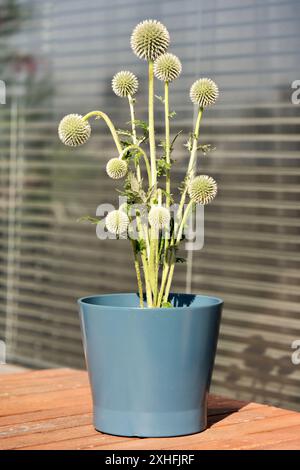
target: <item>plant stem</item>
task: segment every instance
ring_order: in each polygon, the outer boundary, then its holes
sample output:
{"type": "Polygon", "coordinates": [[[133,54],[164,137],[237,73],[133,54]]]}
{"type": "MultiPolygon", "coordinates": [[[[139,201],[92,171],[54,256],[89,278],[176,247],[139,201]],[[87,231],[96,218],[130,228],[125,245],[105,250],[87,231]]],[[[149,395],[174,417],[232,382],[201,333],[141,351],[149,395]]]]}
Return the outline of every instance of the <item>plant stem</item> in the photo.
{"type": "MultiPolygon", "coordinates": [[[[169,110],[169,86],[168,82],[165,82],[164,92],[165,118],[165,149],[166,163],[170,165],[170,133],[169,110]]],[[[169,239],[165,237],[164,244],[164,263],[161,281],[161,284],[157,302],[159,307],[160,306],[162,299],[167,278],[169,270],[168,253],[169,239]]],[[[166,171],[166,207],[170,207],[170,196],[171,188],[170,175],[170,171],[168,168],[166,171]]]]}
{"type": "Polygon", "coordinates": [[[168,302],[168,299],[172,282],[173,278],[174,271],[176,258],[175,257],[175,248],[172,248],[170,258],[169,265],[169,269],[167,278],[167,282],[164,295],[163,298],[163,302],[168,302]]]}
{"type": "Polygon", "coordinates": [[[168,278],[169,268],[169,264],[167,259],[169,254],[169,252],[165,250],[165,258],[163,271],[162,276],[161,285],[158,297],[157,303],[158,307],[160,307],[162,300],[166,283],[168,278]]]}
{"type": "MultiPolygon", "coordinates": [[[[169,111],[169,86],[168,82],[165,82],[165,94],[164,98],[165,110],[165,153],[166,161],[167,165],[170,165],[170,134],[169,111]]],[[[171,188],[170,175],[170,171],[167,167],[166,174],[166,207],[170,207],[170,196],[171,188]]]]}
{"type": "Polygon", "coordinates": [[[139,260],[136,250],[135,241],[133,240],[131,240],[134,256],[134,263],[136,274],[138,289],[139,292],[140,306],[142,308],[144,307],[143,300],[143,287],[141,277],[139,260]]]}
{"type": "MultiPolygon", "coordinates": [[[[152,295],[151,282],[149,270],[149,267],[145,253],[143,249],[141,252],[141,257],[143,268],[145,284],[146,294],[146,298],[148,307],[152,307],[152,295]]],[[[139,215],[136,216],[137,226],[138,232],[145,235],[144,226],[142,223],[139,215]]],[[[146,250],[148,253],[148,249],[149,241],[146,233],[146,250]]],[[[150,249],[149,247],[149,251],[150,253],[150,249]]]]}
{"type": "Polygon", "coordinates": [[[182,220],[179,226],[177,234],[175,233],[176,240],[175,245],[179,244],[181,240],[184,227],[188,219],[190,212],[193,207],[195,203],[194,202],[190,200],[183,215],[182,220]]]}
{"type": "MultiPolygon", "coordinates": [[[[156,153],[155,137],[154,114],[154,66],[153,61],[149,61],[148,66],[148,115],[150,154],[151,172],[151,187],[154,187],[154,192],[152,200],[155,199],[157,186],[156,153]]],[[[152,286],[153,302],[154,306],[156,305],[157,295],[158,265],[157,256],[158,248],[158,242],[155,229],[151,228],[150,231],[150,247],[149,274],[152,286]]]]}
{"type": "MultiPolygon", "coordinates": [[[[170,249],[179,243],[181,238],[183,229],[189,214],[190,210],[194,204],[190,201],[182,218],[182,212],[184,207],[187,191],[188,181],[185,181],[186,185],[183,191],[179,206],[177,213],[176,218],[174,229],[173,238],[170,249]]],[[[193,136],[193,140],[189,163],[186,178],[190,179],[194,177],[196,159],[197,153],[198,142],[199,136],[200,124],[203,113],[203,108],[199,107],[198,113],[195,125],[193,136]]],[[[172,252],[170,256],[168,271],[167,276],[168,277],[163,298],[163,302],[167,302],[169,294],[174,273],[176,259],[175,254],[174,248],[172,248],[172,252]]]]}
{"type": "MultiPolygon", "coordinates": [[[[187,172],[186,179],[191,179],[194,175],[198,144],[200,125],[201,120],[203,113],[203,109],[204,108],[200,107],[198,113],[194,130],[193,136],[193,140],[189,163],[187,172]]],[[[175,225],[174,230],[174,234],[177,231],[181,221],[182,213],[185,202],[187,192],[188,182],[185,182],[185,187],[183,191],[178,210],[177,212],[175,225]]]]}
{"type": "Polygon", "coordinates": [[[149,61],[148,70],[148,78],[149,82],[148,86],[149,90],[148,101],[149,138],[150,150],[151,173],[152,185],[156,187],[157,182],[156,161],[156,153],[155,138],[154,115],[154,76],[153,61],[149,61]]]}
{"type": "Polygon", "coordinates": [[[120,154],[119,156],[120,160],[129,150],[134,149],[139,150],[142,155],[143,156],[147,172],[149,183],[150,188],[151,186],[151,180],[152,182],[151,175],[151,170],[149,162],[147,155],[143,149],[138,145],[137,144],[133,144],[124,148],[120,154]]]}
{"type": "MultiPolygon", "coordinates": [[[[128,95],[128,99],[130,110],[131,121],[132,133],[132,140],[134,145],[137,145],[137,138],[135,122],[134,102],[134,100],[131,95],[128,95]]],[[[137,180],[140,182],[141,182],[141,174],[140,165],[138,161],[136,165],[137,180]]]]}
{"type": "Polygon", "coordinates": [[[150,276],[148,268],[148,264],[144,254],[142,251],[141,256],[142,262],[144,275],[146,291],[146,295],[147,305],[150,309],[151,308],[153,304],[152,301],[152,294],[151,287],[150,276]]]}
{"type": "Polygon", "coordinates": [[[114,125],[111,120],[106,114],[101,111],[96,110],[98,111],[92,111],[85,115],[83,118],[84,121],[87,120],[92,117],[95,116],[104,120],[110,130],[116,146],[120,155],[123,149],[114,125]]]}
{"type": "Polygon", "coordinates": [[[195,126],[193,137],[193,142],[192,147],[189,164],[187,172],[187,174],[191,174],[193,176],[195,169],[195,164],[196,160],[198,143],[199,135],[200,124],[203,113],[203,109],[204,108],[200,107],[198,113],[195,126]]]}

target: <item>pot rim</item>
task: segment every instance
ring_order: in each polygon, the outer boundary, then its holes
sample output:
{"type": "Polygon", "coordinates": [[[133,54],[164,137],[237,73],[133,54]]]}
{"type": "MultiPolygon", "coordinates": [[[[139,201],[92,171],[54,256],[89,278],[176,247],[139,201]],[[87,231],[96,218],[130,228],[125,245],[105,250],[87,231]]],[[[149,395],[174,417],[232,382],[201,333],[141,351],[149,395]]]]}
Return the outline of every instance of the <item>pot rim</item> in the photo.
{"type": "Polygon", "coordinates": [[[123,293],[118,293],[98,294],[86,296],[82,297],[77,300],[78,304],[90,305],[96,307],[98,306],[102,308],[109,309],[125,309],[145,311],[145,310],[170,312],[170,311],[186,309],[194,309],[205,308],[209,307],[222,306],[224,302],[221,298],[214,296],[202,294],[190,294],[173,292],[169,295],[174,295],[191,296],[204,298],[216,301],[215,302],[201,305],[189,305],[172,307],[171,309],[164,307],[145,307],[143,308],[139,306],[117,305],[109,305],[93,303],[87,301],[94,298],[117,297],[133,295],[139,296],[136,292],[125,292],[123,293]]]}

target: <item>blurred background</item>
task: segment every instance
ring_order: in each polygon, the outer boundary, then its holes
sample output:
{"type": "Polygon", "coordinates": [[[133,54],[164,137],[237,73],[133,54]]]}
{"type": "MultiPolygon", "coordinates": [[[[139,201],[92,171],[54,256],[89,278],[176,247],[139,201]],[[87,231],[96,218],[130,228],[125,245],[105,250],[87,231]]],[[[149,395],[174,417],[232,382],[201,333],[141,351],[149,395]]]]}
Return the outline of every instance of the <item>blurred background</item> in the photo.
{"type": "MultiPolygon", "coordinates": [[[[96,206],[104,202],[117,202],[118,193],[104,171],[107,160],[115,155],[109,134],[102,121],[95,121],[92,138],[87,145],[72,151],[60,144],[57,137],[57,125],[63,115],[73,112],[83,114],[92,109],[104,109],[120,127],[125,127],[129,117],[126,100],[115,97],[111,90],[111,78],[119,70],[129,69],[140,78],[140,91],[137,97],[137,114],[140,119],[146,118],[146,66],[130,51],[129,38],[133,27],[143,19],[153,18],[161,20],[171,32],[171,50],[181,58],[183,65],[182,78],[172,85],[171,106],[177,113],[173,120],[172,134],[184,130],[176,145],[174,172],[175,179],[182,177],[188,157],[184,144],[193,125],[193,111],[188,94],[189,86],[200,76],[209,76],[218,83],[221,93],[218,104],[204,115],[201,142],[217,148],[201,160],[201,172],[209,174],[218,181],[220,190],[217,199],[205,212],[205,249],[187,254],[187,263],[177,268],[174,290],[213,294],[225,299],[225,307],[212,388],[215,393],[300,409],[300,365],[293,365],[291,342],[300,338],[299,291],[300,163],[300,107],[291,103],[292,82],[300,77],[300,3],[296,0],[89,0],[0,0],[0,79],[6,82],[6,104],[0,104],[0,338],[6,342],[8,363],[34,368],[65,366],[83,368],[84,364],[76,302],[77,297],[89,294],[135,290],[135,279],[131,256],[126,241],[101,241],[96,238],[94,226],[76,222],[80,216],[95,215],[96,206]]],[[[157,133],[161,133],[162,105],[157,101],[157,133]]],[[[157,83],[156,94],[162,94],[161,84],[157,83]]]]}

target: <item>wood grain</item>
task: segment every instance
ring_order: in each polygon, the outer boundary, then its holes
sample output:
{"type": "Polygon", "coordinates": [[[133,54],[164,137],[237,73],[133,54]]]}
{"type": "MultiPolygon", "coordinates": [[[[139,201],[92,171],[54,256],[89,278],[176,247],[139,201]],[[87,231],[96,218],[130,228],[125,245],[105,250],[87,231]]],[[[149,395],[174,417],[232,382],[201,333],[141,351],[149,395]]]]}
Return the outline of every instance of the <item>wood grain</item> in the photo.
{"type": "Polygon", "coordinates": [[[87,373],[82,371],[67,369],[48,370],[24,372],[0,377],[0,450],[14,449],[31,450],[79,449],[86,450],[100,449],[105,450],[160,450],[243,449],[300,449],[300,413],[294,412],[256,403],[248,403],[211,395],[209,398],[208,429],[202,433],[174,438],[152,438],[146,439],[130,438],[106,435],[95,431],[92,424],[92,405],[87,373]]]}

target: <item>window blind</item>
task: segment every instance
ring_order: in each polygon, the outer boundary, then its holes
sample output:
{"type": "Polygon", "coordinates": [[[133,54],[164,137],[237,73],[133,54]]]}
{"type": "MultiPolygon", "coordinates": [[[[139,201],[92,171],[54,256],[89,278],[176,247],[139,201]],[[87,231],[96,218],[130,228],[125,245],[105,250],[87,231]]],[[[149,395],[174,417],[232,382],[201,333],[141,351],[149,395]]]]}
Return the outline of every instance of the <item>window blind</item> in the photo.
{"type": "MultiPolygon", "coordinates": [[[[78,223],[77,219],[84,215],[95,215],[95,209],[101,202],[117,202],[118,193],[104,171],[107,160],[115,155],[109,134],[101,121],[93,122],[93,135],[88,144],[75,150],[64,148],[57,140],[57,124],[63,115],[73,112],[84,113],[92,109],[104,109],[120,127],[125,127],[129,117],[126,103],[113,95],[110,85],[112,76],[119,70],[129,69],[139,77],[140,91],[137,97],[137,117],[146,119],[146,66],[130,52],[129,35],[134,26],[144,18],[157,18],[166,24],[172,36],[171,50],[183,60],[183,77],[172,86],[171,107],[177,113],[172,123],[172,134],[184,130],[175,147],[173,172],[176,183],[183,176],[188,157],[184,144],[192,127],[193,111],[188,95],[189,87],[198,76],[209,76],[218,83],[221,93],[218,105],[205,113],[201,134],[202,143],[210,143],[217,149],[199,160],[199,172],[213,176],[219,182],[219,196],[205,211],[205,245],[203,250],[187,253],[187,264],[178,267],[173,290],[218,295],[226,300],[212,390],[233,397],[268,402],[299,409],[300,368],[291,363],[291,342],[300,335],[299,302],[299,174],[299,110],[290,100],[292,81],[299,78],[298,50],[300,10],[298,3],[292,0],[278,1],[230,0],[220,1],[114,0],[110,2],[92,0],[87,4],[75,0],[1,1],[4,20],[0,27],[1,78],[6,80],[8,92],[7,104],[0,107],[0,190],[1,194],[0,245],[1,269],[0,337],[6,340],[10,360],[33,367],[84,366],[75,298],[89,294],[132,290],[136,286],[131,256],[126,241],[98,241],[93,226],[78,223]]],[[[158,138],[162,131],[163,109],[158,100],[156,118],[158,138]]],[[[162,87],[157,83],[156,94],[162,94],[162,87]]]]}

